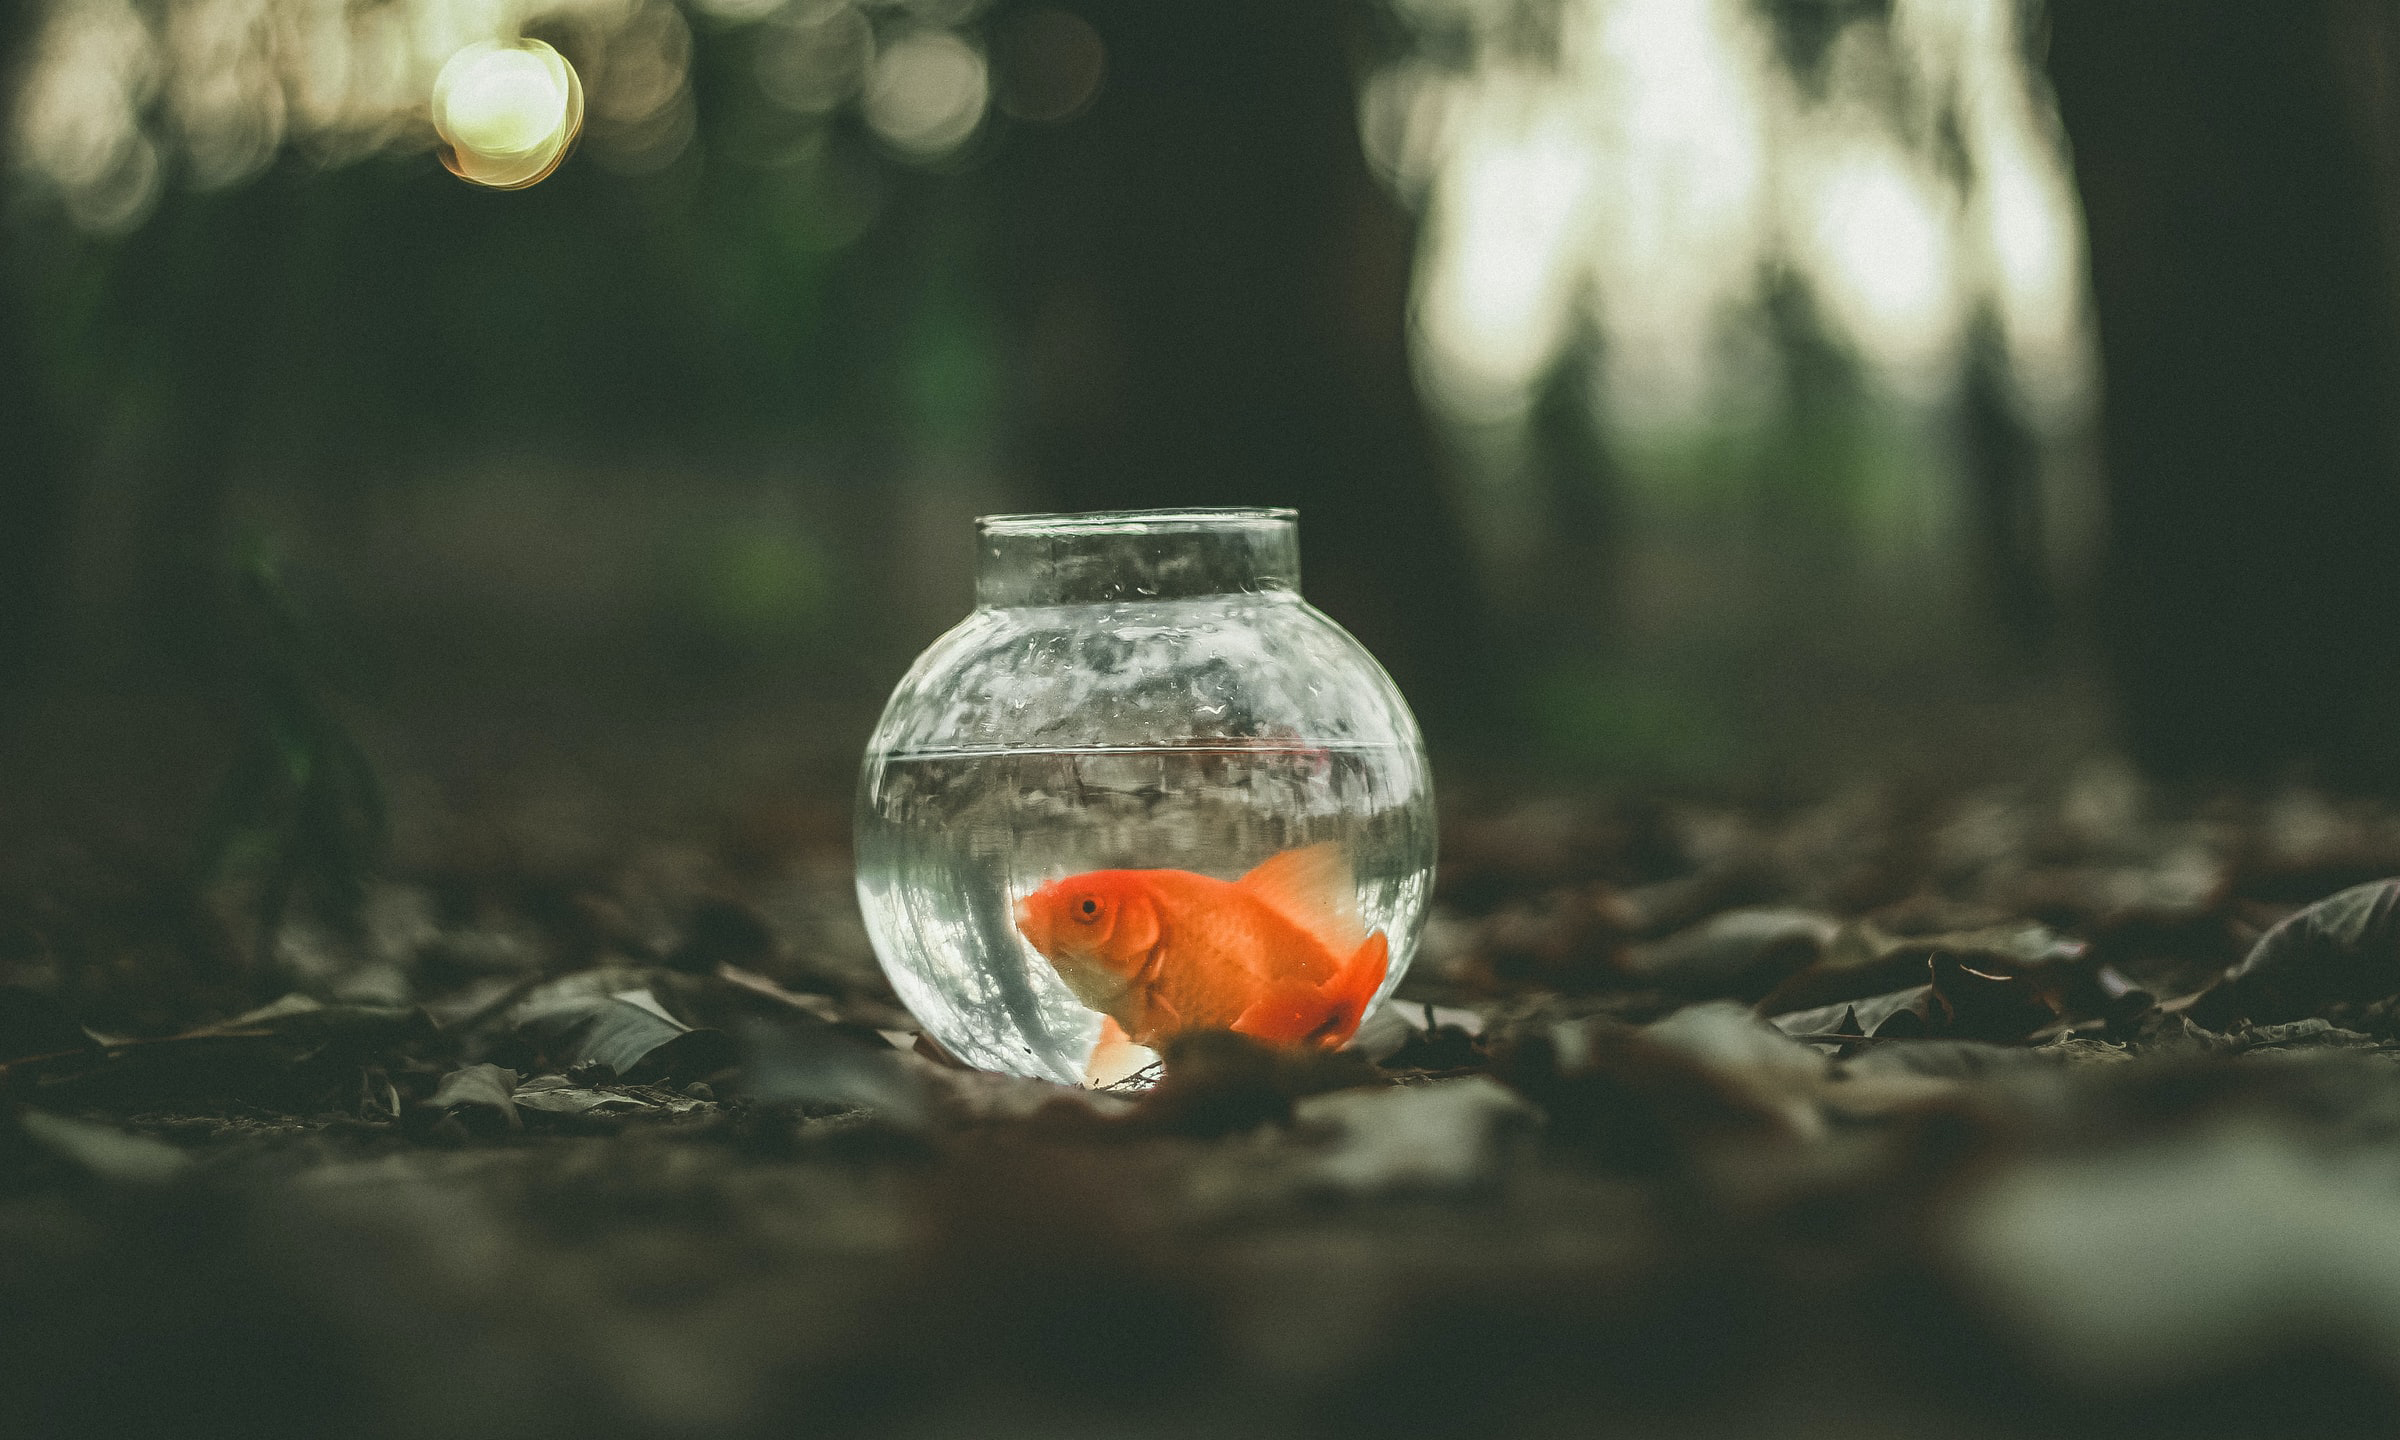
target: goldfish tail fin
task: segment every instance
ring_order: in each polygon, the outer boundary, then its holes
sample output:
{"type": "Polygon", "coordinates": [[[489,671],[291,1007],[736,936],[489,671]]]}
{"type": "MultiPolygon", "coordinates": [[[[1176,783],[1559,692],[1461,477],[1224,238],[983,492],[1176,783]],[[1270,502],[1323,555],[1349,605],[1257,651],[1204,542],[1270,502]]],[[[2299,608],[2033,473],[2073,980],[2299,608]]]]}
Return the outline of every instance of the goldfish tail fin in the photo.
{"type": "Polygon", "coordinates": [[[1366,936],[1356,910],[1356,888],[1353,872],[1339,844],[1322,842],[1277,853],[1237,880],[1236,885],[1304,931],[1322,941],[1335,956],[1348,954],[1356,950],[1366,936]]]}
{"type": "Polygon", "coordinates": [[[1231,1029],[1270,1044],[1291,1045],[1310,1043],[1333,1049],[1354,1035],[1389,968],[1389,946],[1380,930],[1369,937],[1330,982],[1320,988],[1292,979],[1271,984],[1234,1022],[1231,1029]]]}
{"type": "Polygon", "coordinates": [[[1329,1048],[1344,1043],[1356,1032],[1389,970],[1389,943],[1381,930],[1369,936],[1323,991],[1332,1011],[1315,1038],[1329,1048]]]}
{"type": "Polygon", "coordinates": [[[1309,1039],[1324,1022],[1329,1008],[1323,992],[1299,980],[1283,980],[1272,984],[1233,1021],[1229,1029],[1271,1045],[1296,1045],[1309,1039]]]}

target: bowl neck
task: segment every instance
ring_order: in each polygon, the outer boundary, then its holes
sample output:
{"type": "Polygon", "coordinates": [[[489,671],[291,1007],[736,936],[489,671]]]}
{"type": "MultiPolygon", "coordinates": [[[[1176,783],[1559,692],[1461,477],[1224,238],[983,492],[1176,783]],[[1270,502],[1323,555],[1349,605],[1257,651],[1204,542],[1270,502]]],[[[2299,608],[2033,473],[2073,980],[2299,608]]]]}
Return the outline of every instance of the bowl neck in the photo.
{"type": "Polygon", "coordinates": [[[1299,560],[1295,511],[1263,509],[1117,511],[1074,514],[986,516],[978,520],[977,604],[986,608],[1166,600],[1225,594],[1297,593],[1299,586],[1299,560]]]}

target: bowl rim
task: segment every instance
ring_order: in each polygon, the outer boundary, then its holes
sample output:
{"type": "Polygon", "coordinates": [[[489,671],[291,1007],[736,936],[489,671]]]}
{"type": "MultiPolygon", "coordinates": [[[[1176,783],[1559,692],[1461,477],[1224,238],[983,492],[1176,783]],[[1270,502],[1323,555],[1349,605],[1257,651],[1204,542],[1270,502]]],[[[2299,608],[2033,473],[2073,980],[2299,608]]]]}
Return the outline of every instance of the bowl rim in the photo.
{"type": "Polygon", "coordinates": [[[1200,530],[1234,530],[1295,525],[1299,513],[1293,507],[1170,507],[1069,512],[1034,512],[991,514],[975,518],[979,533],[1014,535],[1078,535],[1120,533],[1134,534],[1200,530]]]}

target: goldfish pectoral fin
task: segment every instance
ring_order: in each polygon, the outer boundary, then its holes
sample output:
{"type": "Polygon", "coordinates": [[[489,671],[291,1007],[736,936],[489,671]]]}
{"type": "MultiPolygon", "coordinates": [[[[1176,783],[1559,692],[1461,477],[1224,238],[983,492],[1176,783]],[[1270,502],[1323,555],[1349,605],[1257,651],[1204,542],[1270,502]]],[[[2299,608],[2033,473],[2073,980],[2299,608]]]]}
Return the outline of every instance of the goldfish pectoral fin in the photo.
{"type": "Polygon", "coordinates": [[[1291,1045],[1308,1040],[1323,1024],[1329,1011],[1325,995],[1316,988],[1299,981],[1284,981],[1271,985],[1251,1003],[1231,1025],[1232,1030],[1270,1044],[1291,1045]]]}
{"type": "Polygon", "coordinates": [[[1156,1062],[1157,1054],[1136,1042],[1112,1016],[1103,1016],[1100,1035],[1086,1063],[1084,1081],[1087,1088],[1103,1088],[1132,1077],[1156,1062]]]}
{"type": "Polygon", "coordinates": [[[1349,953],[1361,943],[1364,931],[1357,914],[1355,879],[1347,858],[1338,843],[1323,842],[1279,853],[1258,865],[1235,883],[1304,931],[1322,940],[1335,955],[1349,953]]]}
{"type": "Polygon", "coordinates": [[[1382,930],[1370,935],[1322,991],[1330,1012],[1326,1021],[1314,1037],[1329,1048],[1347,1041],[1363,1020],[1367,1008],[1385,980],[1389,967],[1389,943],[1382,930]]]}

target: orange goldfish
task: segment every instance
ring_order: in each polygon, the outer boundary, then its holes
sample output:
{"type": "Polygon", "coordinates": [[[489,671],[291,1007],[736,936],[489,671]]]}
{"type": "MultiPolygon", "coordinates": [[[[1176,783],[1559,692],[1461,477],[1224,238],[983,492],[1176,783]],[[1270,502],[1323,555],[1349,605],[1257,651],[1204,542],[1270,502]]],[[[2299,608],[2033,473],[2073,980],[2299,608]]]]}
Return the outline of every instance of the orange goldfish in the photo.
{"type": "Polygon", "coordinates": [[[1167,1036],[1192,1029],[1230,1029],[1272,1043],[1336,1046],[1351,1036],[1388,971],[1388,943],[1382,931],[1366,934],[1357,915],[1351,874],[1337,847],[1329,843],[1279,853],[1233,883],[1174,868],[1089,871],[1050,883],[1017,903],[1016,926],[1081,1001],[1106,1016],[1095,1059],[1128,1041],[1153,1048],[1167,1036]]]}

